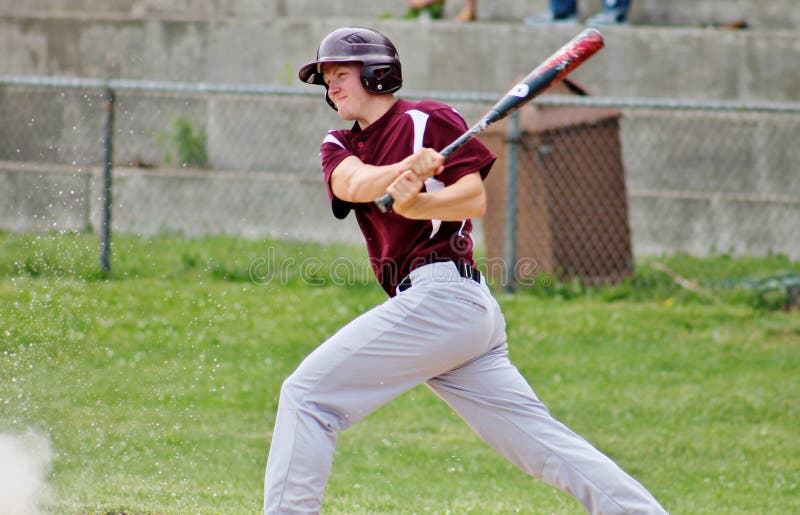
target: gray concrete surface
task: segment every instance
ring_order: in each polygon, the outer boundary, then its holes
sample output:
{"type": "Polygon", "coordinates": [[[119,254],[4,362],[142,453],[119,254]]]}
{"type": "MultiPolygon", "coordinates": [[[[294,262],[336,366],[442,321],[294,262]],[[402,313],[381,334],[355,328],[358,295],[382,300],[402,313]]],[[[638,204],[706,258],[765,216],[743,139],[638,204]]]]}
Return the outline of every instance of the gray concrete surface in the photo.
{"type": "MultiPolygon", "coordinates": [[[[315,242],[361,244],[360,234],[352,217],[342,222],[333,218],[320,180],[279,173],[216,172],[172,169],[148,170],[118,168],[114,171],[112,218],[112,231],[148,235],[167,232],[186,235],[227,234],[253,238],[266,237],[315,242]]],[[[783,200],[754,195],[737,195],[706,191],[645,191],[628,186],[629,213],[634,256],[645,256],[684,252],[701,256],[717,252],[758,256],[779,253],[800,260],[800,241],[794,237],[800,213],[800,197],[782,196],[783,200]]],[[[36,166],[0,161],[0,229],[22,232],[40,232],[82,230],[88,226],[99,227],[101,218],[101,177],[99,169],[65,167],[56,165],[36,166]]],[[[482,228],[478,223],[474,236],[477,242],[483,242],[482,228]]]]}
{"type": "Polygon", "coordinates": [[[800,116],[762,113],[731,113],[671,111],[631,110],[627,112],[622,124],[622,137],[628,186],[631,190],[648,191],[682,191],[707,194],[721,193],[769,198],[787,195],[800,199],[800,147],[796,144],[800,139],[800,116]]]}
{"type": "Polygon", "coordinates": [[[671,26],[719,26],[743,21],[749,28],[764,29],[781,29],[796,30],[800,28],[800,3],[794,0],[644,0],[634,0],[632,23],[671,26]]]}
{"type": "Polygon", "coordinates": [[[143,234],[155,234],[161,232],[174,232],[189,236],[198,236],[208,234],[227,234],[253,238],[266,237],[327,243],[340,242],[357,243],[360,239],[354,220],[340,221],[332,217],[326,193],[320,178],[304,178],[285,173],[216,172],[192,170],[164,170],[144,171],[133,169],[118,169],[114,176],[114,201],[112,223],[113,230],[143,234]]]}
{"type": "MultiPolygon", "coordinates": [[[[201,95],[123,92],[118,97],[115,132],[114,229],[145,234],[169,231],[187,234],[224,233],[318,241],[357,241],[357,231],[330,218],[318,167],[318,146],[327,129],[344,125],[320,97],[201,95]],[[159,143],[158,132],[167,130],[175,116],[186,116],[206,131],[210,170],[164,169],[164,150],[159,143]],[[134,162],[157,168],[153,170],[130,167],[134,162]]],[[[717,250],[763,254],[773,251],[800,257],[800,242],[792,238],[800,211],[800,146],[800,117],[765,113],[726,113],[643,109],[627,111],[621,122],[621,137],[635,253],[646,254],[681,251],[703,254],[717,250]]],[[[97,197],[100,185],[86,179],[86,170],[97,169],[102,161],[101,131],[104,108],[99,96],[74,91],[46,93],[15,86],[0,89],[0,114],[13,122],[0,128],[0,159],[8,161],[3,169],[0,223],[7,230],[64,230],[99,224],[97,197]]],[[[489,105],[465,103],[456,104],[467,120],[476,120],[489,105]]]]}
{"type": "MultiPolygon", "coordinates": [[[[298,18],[198,20],[169,20],[142,18],[56,18],[0,17],[0,74],[20,74],[287,85],[297,84],[296,70],[314,56],[318,42],[333,29],[365,19],[298,18]]],[[[800,60],[800,35],[795,31],[732,31],[691,28],[617,27],[604,29],[606,48],[572,75],[595,95],[621,97],[667,97],[733,100],[800,101],[796,65],[800,60]]],[[[518,77],[526,73],[577,33],[574,27],[529,27],[521,24],[433,22],[427,23],[375,19],[372,25],[390,36],[397,45],[403,62],[406,87],[419,90],[498,92],[506,89],[518,77]]]]}
{"type": "MultiPolygon", "coordinates": [[[[250,18],[271,19],[281,17],[301,18],[358,16],[364,18],[401,17],[405,14],[407,2],[395,0],[173,0],[35,0],[0,0],[0,15],[22,15],[43,17],[57,15],[92,17],[109,16],[136,18],[180,18],[189,19],[250,18]]],[[[744,20],[748,27],[766,29],[800,29],[800,5],[794,0],[668,0],[634,0],[630,15],[631,23],[667,26],[695,26],[722,25],[744,20]]],[[[529,15],[545,10],[547,0],[493,0],[478,2],[478,20],[519,22],[529,15]]],[[[600,0],[579,0],[580,18],[588,17],[600,9],[600,0]]],[[[462,7],[463,1],[446,2],[446,15],[453,18],[462,7]]]]}
{"type": "MultiPolygon", "coordinates": [[[[119,91],[116,95],[114,130],[114,163],[121,166],[179,164],[174,147],[170,141],[174,133],[174,123],[179,118],[186,118],[196,131],[205,131],[209,167],[216,170],[263,171],[278,170],[282,172],[315,175],[319,168],[319,145],[330,128],[348,127],[324,101],[321,92],[312,96],[185,94],[151,91],[119,91]],[[167,164],[167,152],[172,155],[172,161],[167,164]]],[[[87,94],[82,91],[10,86],[0,88],[0,116],[6,123],[0,124],[0,160],[77,165],[101,165],[103,157],[102,133],[106,107],[99,92],[87,94]]],[[[488,109],[489,104],[455,103],[467,119],[475,120],[488,109]]]]}
{"type": "MultiPolygon", "coordinates": [[[[538,28],[498,21],[523,17],[536,2],[513,0],[479,4],[482,22],[467,25],[378,19],[382,9],[404,9],[404,2],[220,0],[210,2],[147,0],[33,0],[23,3],[0,0],[0,74],[19,74],[154,79],[286,85],[296,83],[296,69],[313,56],[317,41],[335,27],[366,21],[395,39],[402,56],[407,89],[499,93],[577,32],[574,27],[538,28]],[[359,18],[337,17],[345,8],[359,11],[359,18]]],[[[166,231],[194,235],[220,233],[330,242],[359,242],[356,224],[332,220],[319,178],[318,144],[327,129],[342,125],[321,98],[320,89],[309,87],[316,98],[208,96],[120,92],[117,105],[113,230],[148,234],[166,231]],[[177,116],[185,116],[208,136],[209,170],[163,168],[165,135],[177,116]],[[131,168],[132,163],[151,164],[155,169],[131,168]]],[[[773,115],[722,117],[707,112],[692,116],[662,111],[634,111],[625,116],[621,131],[635,256],[682,252],[704,255],[715,250],[757,255],[778,251],[800,260],[796,226],[800,216],[800,127],[796,117],[773,115]]],[[[635,2],[633,20],[652,24],[665,18],[675,25],[721,24],[740,17],[777,30],[734,31],[685,27],[660,28],[636,26],[605,29],[607,48],[572,76],[595,95],[615,97],[677,97],[690,99],[800,101],[797,68],[800,57],[800,36],[796,28],[798,1],[773,0],[756,9],[751,3],[731,0],[673,1],[669,10],[658,0],[635,2]]],[[[99,224],[99,171],[104,105],[99,95],[70,90],[53,92],[1,86],[0,90],[0,228],[16,231],[72,230],[99,224]]],[[[477,119],[485,106],[458,105],[468,121],[477,119]]],[[[582,15],[590,14],[592,2],[582,1],[582,15]]],[[[461,4],[447,2],[451,15],[461,4]]]]}
{"type": "Polygon", "coordinates": [[[91,210],[90,175],[76,168],[53,165],[35,165],[28,163],[18,163],[0,162],[0,222],[2,229],[18,232],[39,232],[66,231],[84,229],[89,223],[91,210]]]}
{"type": "MultiPolygon", "coordinates": [[[[215,172],[204,170],[185,170],[169,169],[147,170],[116,167],[113,176],[112,231],[149,235],[167,232],[193,236],[212,234],[227,234],[248,237],[269,237],[303,241],[356,243],[361,240],[354,220],[338,221],[331,216],[326,194],[320,179],[305,178],[283,173],[215,172]]],[[[97,228],[101,226],[102,206],[102,171],[95,167],[77,167],[51,164],[47,165],[0,161],[0,229],[18,232],[59,232],[82,230],[90,226],[97,228]]]]}
{"type": "Polygon", "coordinates": [[[800,201],[795,198],[784,203],[733,197],[706,192],[702,194],[686,191],[669,194],[665,192],[651,193],[633,191],[628,194],[631,232],[635,256],[655,256],[679,253],[702,256],[718,253],[729,253],[735,256],[765,256],[776,253],[785,255],[795,260],[800,259],[800,245],[797,239],[797,222],[800,218],[800,201]]]}
{"type": "Polygon", "coordinates": [[[99,91],[37,89],[9,86],[0,89],[0,159],[38,163],[56,163],[81,165],[102,163],[102,146],[98,143],[102,135],[102,126],[104,118],[104,105],[99,91]]]}

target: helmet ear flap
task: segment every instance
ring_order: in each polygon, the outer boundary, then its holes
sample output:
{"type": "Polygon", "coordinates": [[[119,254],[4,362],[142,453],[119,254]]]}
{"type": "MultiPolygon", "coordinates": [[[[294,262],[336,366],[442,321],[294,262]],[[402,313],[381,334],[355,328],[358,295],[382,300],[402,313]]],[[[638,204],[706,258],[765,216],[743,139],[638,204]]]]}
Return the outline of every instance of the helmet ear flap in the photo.
{"type": "Polygon", "coordinates": [[[361,77],[362,83],[367,91],[374,93],[390,93],[398,90],[402,85],[402,78],[400,70],[399,63],[390,63],[368,64],[365,63],[362,69],[361,77]]]}

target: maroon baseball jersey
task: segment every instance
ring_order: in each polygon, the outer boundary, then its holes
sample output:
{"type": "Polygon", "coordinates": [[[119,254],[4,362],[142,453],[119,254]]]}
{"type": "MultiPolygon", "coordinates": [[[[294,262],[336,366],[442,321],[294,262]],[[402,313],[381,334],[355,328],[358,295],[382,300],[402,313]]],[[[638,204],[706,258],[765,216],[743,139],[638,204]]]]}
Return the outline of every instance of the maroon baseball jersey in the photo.
{"type": "MultiPolygon", "coordinates": [[[[381,166],[399,162],[420,148],[425,147],[441,150],[464,132],[467,127],[462,117],[451,107],[439,102],[427,100],[414,102],[399,98],[383,116],[362,131],[356,122],[352,130],[331,130],[321,145],[321,160],[334,215],[342,220],[353,210],[365,238],[371,265],[379,282],[391,297],[395,294],[397,284],[414,268],[431,262],[450,261],[473,264],[472,222],[468,219],[463,221],[411,220],[390,211],[383,214],[374,203],[350,203],[337,198],[331,190],[330,179],[333,170],[348,156],[355,156],[367,164],[381,166]]],[[[447,159],[442,173],[425,181],[425,190],[430,192],[451,185],[464,176],[478,171],[485,178],[496,158],[479,140],[473,138],[447,159]]]]}

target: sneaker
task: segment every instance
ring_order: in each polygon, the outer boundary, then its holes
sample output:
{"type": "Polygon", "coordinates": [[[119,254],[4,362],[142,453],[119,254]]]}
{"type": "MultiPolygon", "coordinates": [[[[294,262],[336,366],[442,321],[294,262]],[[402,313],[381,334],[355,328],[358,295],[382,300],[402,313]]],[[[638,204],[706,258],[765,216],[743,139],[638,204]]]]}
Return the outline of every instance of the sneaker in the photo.
{"type": "Polygon", "coordinates": [[[524,19],[524,23],[527,25],[539,25],[554,24],[573,25],[577,25],[579,21],[576,13],[574,14],[562,17],[555,17],[552,12],[549,10],[539,14],[529,16],[524,19]]]}
{"type": "Polygon", "coordinates": [[[623,25],[627,25],[627,20],[626,13],[617,11],[602,11],[586,20],[586,25],[595,26],[623,25]]]}

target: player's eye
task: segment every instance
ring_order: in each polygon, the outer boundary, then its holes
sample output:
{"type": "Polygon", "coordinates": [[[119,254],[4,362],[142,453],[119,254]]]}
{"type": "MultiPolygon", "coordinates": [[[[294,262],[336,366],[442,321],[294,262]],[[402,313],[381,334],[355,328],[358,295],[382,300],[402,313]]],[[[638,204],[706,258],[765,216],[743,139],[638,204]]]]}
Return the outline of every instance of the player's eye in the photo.
{"type": "Polygon", "coordinates": [[[325,75],[323,77],[323,81],[324,81],[326,85],[330,86],[332,80],[336,79],[337,80],[341,81],[344,75],[343,73],[339,72],[340,73],[335,73],[331,76],[325,75]]]}

